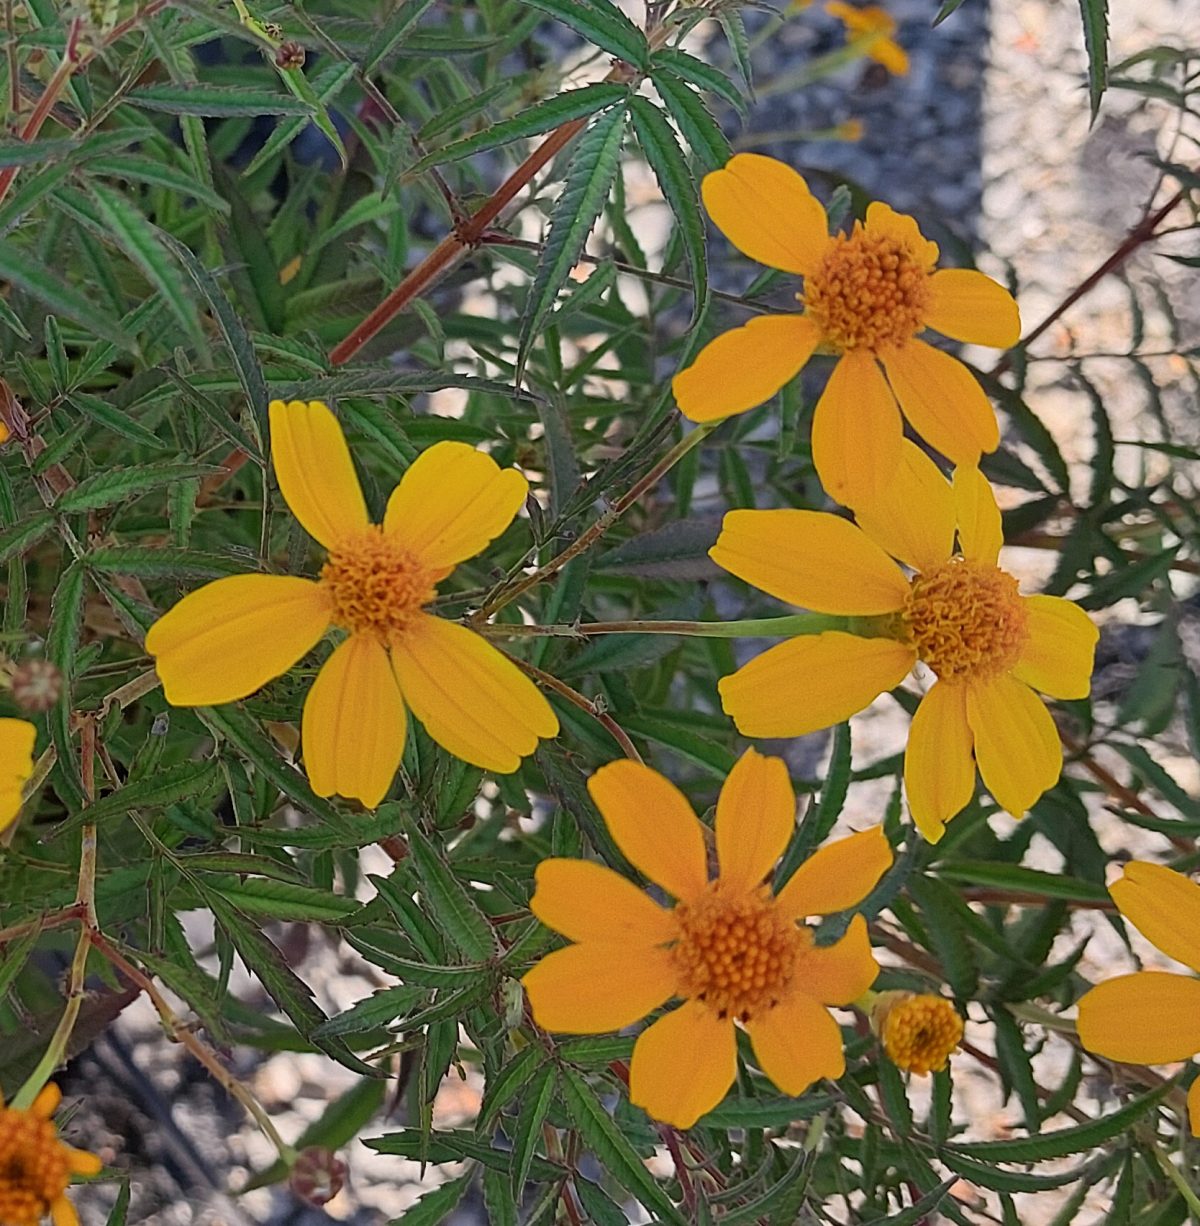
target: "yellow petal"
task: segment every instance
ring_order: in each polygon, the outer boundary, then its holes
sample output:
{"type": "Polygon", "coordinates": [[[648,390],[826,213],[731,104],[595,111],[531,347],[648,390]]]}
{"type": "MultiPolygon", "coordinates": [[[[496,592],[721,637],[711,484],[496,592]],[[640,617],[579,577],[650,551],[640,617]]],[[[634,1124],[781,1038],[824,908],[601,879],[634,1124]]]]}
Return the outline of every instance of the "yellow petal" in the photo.
{"type": "Polygon", "coordinates": [[[1073,602],[1054,596],[1036,595],[1023,598],[1028,620],[1028,637],[1012,673],[1015,677],[1043,693],[1062,699],[1078,699],[1088,697],[1099,631],[1086,612],[1073,602]]]}
{"type": "Polygon", "coordinates": [[[330,606],[327,595],[317,583],[299,577],[250,574],[217,579],[185,597],[151,626],[144,644],[152,656],[168,702],[177,706],[215,705],[244,698],[289,669],[318,642],[329,626],[330,606]]]}
{"type": "Polygon", "coordinates": [[[838,723],[869,706],[878,695],[897,686],[916,663],[914,649],[892,639],[859,637],[836,630],[814,635],[798,637],[772,647],[718,683],[723,709],[734,721],[742,735],[753,737],[797,737],[838,723]]]}
{"type": "Polygon", "coordinates": [[[364,498],[341,426],[324,402],[275,401],[269,407],[272,459],[281,492],[290,509],[308,533],[323,546],[331,549],[340,538],[363,531],[369,522],[364,498]]]}
{"type": "Polygon", "coordinates": [[[1020,337],[1020,316],[1016,301],[1007,290],[991,278],[976,270],[946,269],[934,273],[929,283],[931,302],[925,313],[925,325],[955,340],[1002,349],[1015,345],[1020,337]]]}
{"type": "Polygon", "coordinates": [[[903,608],[911,587],[893,560],[856,525],[832,513],[793,509],[760,510],[738,509],[725,514],[721,534],[708,555],[725,570],[757,588],[791,604],[822,613],[866,616],[894,612],[903,608]]]}
{"type": "Polygon", "coordinates": [[[1182,975],[1148,971],[1123,975],[1099,984],[1078,1000],[1077,1032],[1085,1049],[1112,1060],[1129,1063],[1158,1064],[1184,1060],[1200,1052],[1200,981],[1182,975]]]}
{"type": "Polygon", "coordinates": [[[69,1171],[74,1175],[93,1176],[99,1173],[103,1168],[103,1161],[96,1155],[73,1148],[68,1148],[67,1157],[69,1171]]]}
{"type": "Polygon", "coordinates": [[[50,1205],[51,1218],[53,1226],[80,1226],[78,1215],[68,1198],[64,1195],[59,1195],[50,1205]]]}
{"type": "Polygon", "coordinates": [[[782,913],[792,918],[832,914],[855,906],[867,897],[893,862],[893,853],[881,825],[829,843],[820,848],[801,865],[778,894],[778,905],[782,913]]]}
{"type": "Polygon", "coordinates": [[[730,890],[749,891],[760,884],[782,854],[795,828],[795,797],[785,762],[780,758],[763,756],[750,747],[730,771],[719,795],[715,825],[719,878],[730,890]]]}
{"type": "Polygon", "coordinates": [[[620,1029],[647,1015],[674,994],[676,986],[675,968],[668,950],[651,947],[631,947],[619,942],[591,942],[568,946],[544,956],[522,979],[536,1023],[546,1030],[587,1035],[620,1029]]]}
{"type": "Polygon", "coordinates": [[[923,698],[913,718],[906,748],[904,768],[905,788],[914,822],[926,840],[934,844],[943,836],[946,823],[969,803],[975,790],[975,767],[972,736],[966,713],[966,687],[938,681],[923,698]]]}
{"type": "Polygon", "coordinates": [[[1123,915],[1153,944],[1164,953],[1196,970],[1200,967],[1200,886],[1184,875],[1155,863],[1135,861],[1125,865],[1124,876],[1110,887],[1109,892],[1123,915]]]}
{"type": "Polygon", "coordinates": [[[981,452],[991,452],[998,446],[999,434],[995,413],[982,388],[965,365],[957,359],[915,338],[881,355],[887,375],[904,415],[925,441],[955,464],[977,465],[981,452]]]}
{"type": "Polygon", "coordinates": [[[769,1079],[785,1094],[797,1096],[821,1078],[838,1079],[846,1070],[840,1029],[826,1009],[811,997],[795,994],[751,1020],[747,1025],[757,1062],[769,1079]]]}
{"type": "Polygon", "coordinates": [[[462,442],[442,441],[422,452],[405,473],[388,502],[384,524],[385,532],[401,541],[432,569],[444,569],[477,555],[506,530],[527,498],[529,482],[513,468],[502,469],[490,456],[462,442]]]}
{"type": "Polygon", "coordinates": [[[845,353],[838,361],[814,410],[811,445],[814,464],[824,488],[834,500],[853,507],[868,503],[884,494],[901,460],[902,422],[896,401],[872,354],[862,350],[845,353]]]}
{"type": "Polygon", "coordinates": [[[1026,685],[1010,676],[1001,675],[984,682],[972,682],[967,687],[967,718],[974,737],[975,755],[984,784],[1002,807],[1015,817],[1023,816],[1036,800],[1058,781],[1062,765],[1061,743],[1053,721],[1042,700],[1026,685]]]}
{"type": "Polygon", "coordinates": [[[802,953],[796,967],[794,987],[805,995],[825,1005],[844,1006],[858,999],[872,986],[880,970],[872,952],[867,923],[862,915],[854,915],[843,938],[828,946],[811,945],[802,953]]]}
{"type": "Polygon", "coordinates": [[[544,924],[574,941],[619,942],[630,947],[659,945],[670,941],[678,932],[672,913],[658,905],[642,890],[609,868],[597,863],[573,859],[553,858],[540,861],[535,872],[536,889],[530,904],[533,914],[544,924]]]}
{"type": "Polygon", "coordinates": [[[924,238],[916,221],[910,216],[898,213],[884,202],[873,202],[868,205],[865,220],[865,228],[871,235],[884,235],[894,239],[903,245],[914,259],[928,271],[932,270],[938,259],[939,251],[937,244],[924,238]]]}
{"type": "Polygon", "coordinates": [[[889,38],[882,38],[873,42],[868,53],[869,57],[882,65],[893,75],[899,76],[908,75],[910,64],[908,54],[900,44],[889,38]]]}
{"type": "Polygon", "coordinates": [[[553,737],[558,733],[558,721],[545,697],[514,663],[476,633],[459,624],[421,613],[392,642],[392,660],[404,699],[431,737],[451,754],[487,770],[508,774],[518,769],[522,758],[536,750],[538,738],[553,737]]]}
{"type": "Polygon", "coordinates": [[[305,768],[314,792],[321,797],[336,795],[360,800],[367,808],[374,808],[381,802],[390,787],[403,752],[407,728],[407,718],[399,687],[385,648],[371,635],[354,634],[339,645],[317,674],[303,708],[302,735],[305,768]]]}
{"type": "Polygon", "coordinates": [[[707,888],[707,860],[702,827],[683,793],[662,775],[648,767],[629,760],[619,760],[602,767],[588,779],[588,789],[618,847],[635,867],[677,899],[690,900],[707,888]]]}
{"type": "Polygon", "coordinates": [[[39,1091],[30,1108],[32,1114],[44,1120],[51,1119],[61,1102],[62,1098],[61,1090],[55,1083],[48,1083],[39,1091]]]}
{"type": "Polygon", "coordinates": [[[1200,1136],[1200,1075],[1193,1079],[1187,1095],[1187,1107],[1190,1130],[1193,1136],[1200,1136]]]}
{"type": "Polygon", "coordinates": [[[805,276],[816,269],[829,243],[827,216],[823,207],[809,189],[804,179],[787,164],[763,155],[744,153],[733,156],[724,168],[706,175],[702,184],[702,199],[712,220],[734,246],[750,258],[771,267],[805,276]]]}
{"type": "Polygon", "coordinates": [[[990,485],[975,466],[961,466],[955,469],[953,480],[953,494],[960,546],[964,557],[973,562],[995,566],[1003,541],[1003,532],[1001,515],[990,485]]]}
{"type": "Polygon", "coordinates": [[[736,1076],[736,1045],[734,1025],[699,1003],[690,1001],[653,1023],[636,1041],[630,1068],[630,1102],[643,1108],[652,1118],[681,1129],[690,1128],[701,1116],[716,1106],[729,1090],[736,1076]]]}
{"type": "Polygon", "coordinates": [[[22,788],[33,772],[33,751],[36,739],[36,729],[33,724],[23,720],[0,717],[0,830],[8,825],[17,815],[20,809],[22,788]]]}
{"type": "Polygon", "coordinates": [[[916,570],[927,570],[947,560],[953,551],[956,522],[952,487],[935,463],[915,444],[905,438],[902,442],[900,466],[880,496],[868,503],[854,506],[855,517],[868,536],[893,556],[916,570]]]}
{"type": "Polygon", "coordinates": [[[816,325],[802,315],[764,315],[719,336],[703,348],[692,365],[676,374],[671,387],[681,412],[693,422],[709,422],[737,414],[766,402],[798,373],[807,362],[820,338],[816,325]]]}

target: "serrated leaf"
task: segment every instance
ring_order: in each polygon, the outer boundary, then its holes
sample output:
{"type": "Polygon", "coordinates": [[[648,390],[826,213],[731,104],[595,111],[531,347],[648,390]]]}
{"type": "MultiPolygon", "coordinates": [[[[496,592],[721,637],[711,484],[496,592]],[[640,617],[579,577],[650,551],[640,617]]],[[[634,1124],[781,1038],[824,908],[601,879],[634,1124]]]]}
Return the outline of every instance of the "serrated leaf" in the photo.
{"type": "Polygon", "coordinates": [[[912,1204],[894,1214],[890,1214],[885,1217],[873,1219],[867,1226],[915,1226],[930,1219],[930,1215],[943,1203],[950,1194],[950,1190],[958,1181],[956,1177],[950,1177],[931,1189],[912,1204]]]}
{"type": "Polygon", "coordinates": [[[610,0],[528,0],[529,4],[547,13],[570,26],[585,38],[635,67],[645,68],[649,57],[649,49],[644,33],[610,0]]]}
{"type": "Polygon", "coordinates": [[[261,878],[246,878],[239,881],[224,881],[220,887],[224,897],[245,913],[281,921],[304,922],[316,922],[331,925],[341,922],[361,908],[356,901],[338,896],[311,886],[261,878]]]}
{"type": "MultiPolygon", "coordinates": [[[[409,1128],[399,1132],[386,1134],[375,1138],[364,1138],[363,1143],[377,1152],[422,1160],[435,1164],[452,1163],[471,1160],[507,1174],[511,1164],[511,1151],[494,1148],[467,1129],[437,1132],[424,1136],[419,1128],[409,1128]]],[[[531,1168],[531,1177],[538,1182],[561,1179],[567,1174],[565,1167],[538,1157],[531,1168]]]]}
{"type": "Polygon", "coordinates": [[[77,513],[111,505],[124,499],[140,497],[149,492],[194,477],[202,477],[222,470],[210,465],[202,465],[167,462],[158,464],[147,464],[129,468],[112,468],[93,474],[62,495],[54,506],[61,513],[77,513]]]}
{"type": "Polygon", "coordinates": [[[171,578],[179,580],[204,580],[245,573],[245,560],[225,557],[182,548],[163,547],[113,546],[94,550],[86,556],[87,565],[93,570],[105,573],[135,575],[145,578],[171,578]]]}
{"type": "Polygon", "coordinates": [[[106,1220],[106,1226],[126,1226],[128,1209],[130,1202],[130,1182],[128,1178],[123,1178],[121,1182],[112,1208],[106,1220]]]}
{"type": "Polygon", "coordinates": [[[940,961],[947,981],[956,997],[964,1001],[972,999],[978,984],[979,970],[973,949],[967,939],[961,915],[967,907],[957,892],[938,878],[917,874],[909,881],[909,890],[925,915],[932,951],[940,961]]]}
{"type": "Polygon", "coordinates": [[[692,152],[708,172],[719,169],[727,163],[732,155],[732,147],[701,97],[687,83],[666,71],[655,77],[655,86],[692,152]]]}
{"type": "Polygon", "coordinates": [[[483,1134],[491,1128],[502,1110],[531,1078],[545,1059],[545,1054],[538,1046],[525,1046],[495,1075],[488,1080],[476,1125],[477,1131],[483,1134]]]}
{"type": "Polygon", "coordinates": [[[422,885],[422,891],[432,918],[464,955],[474,962],[487,962],[498,950],[492,927],[467,890],[420,831],[413,825],[408,832],[410,848],[422,885]]]}
{"type": "Polygon", "coordinates": [[[362,54],[361,68],[362,74],[371,74],[395,49],[401,45],[409,33],[424,14],[432,5],[435,0],[404,0],[403,4],[398,4],[388,19],[377,32],[362,54]]]}
{"type": "Polygon", "coordinates": [[[746,102],[742,94],[724,73],[703,60],[677,47],[668,47],[655,53],[650,72],[652,80],[658,70],[665,68],[673,75],[692,85],[716,95],[731,106],[745,119],[747,112],[746,102]]]}
{"type": "Polygon", "coordinates": [[[0,562],[4,562],[21,554],[46,535],[55,522],[52,514],[47,511],[38,511],[0,531],[0,562]]]}
{"type": "Polygon", "coordinates": [[[157,810],[186,799],[204,794],[220,782],[220,772],[215,759],[198,762],[186,762],[167,767],[161,767],[148,777],[132,782],[101,798],[83,810],[74,818],[56,828],[53,838],[84,822],[100,825],[131,810],[157,810]]]}
{"type": "Polygon", "coordinates": [[[270,115],[288,115],[311,116],[312,107],[288,94],[256,87],[215,85],[207,83],[180,83],[145,86],[131,91],[125,95],[125,101],[139,108],[176,115],[188,115],[204,117],[228,117],[270,115]]]}
{"type": "Polygon", "coordinates": [[[1088,58],[1088,79],[1092,121],[1096,118],[1107,83],[1108,73],[1108,9],[1107,0],[1079,0],[1082,20],[1085,46],[1088,58]]]}
{"type": "Polygon", "coordinates": [[[433,1226],[444,1221],[453,1211],[462,1199],[474,1177],[474,1171],[468,1170],[465,1174],[423,1195],[399,1217],[391,1220],[387,1226],[433,1226]]]}
{"type": "Polygon", "coordinates": [[[1134,561],[1130,561],[1116,567],[1107,574],[1095,580],[1090,591],[1075,602],[1087,610],[1105,608],[1125,597],[1145,599],[1149,588],[1168,573],[1182,545],[1178,544],[1134,561]]]}
{"type": "MultiPolygon", "coordinates": [[[[293,117],[278,123],[261,148],[241,172],[243,178],[251,176],[302,133],[309,122],[306,117],[293,117]]],[[[312,84],[313,97],[311,101],[318,114],[335,99],[348,82],[354,78],[356,66],[353,62],[335,64],[319,73],[312,84]]],[[[404,8],[415,7],[411,0],[404,8]]],[[[362,71],[370,72],[365,65],[362,71]]],[[[226,212],[230,206],[225,202],[226,212]]]]}
{"type": "Polygon", "coordinates": [[[546,1118],[556,1089],[557,1081],[553,1067],[546,1065],[540,1071],[529,1088],[528,1095],[512,1128],[513,1160],[510,1185],[514,1199],[517,1203],[521,1201],[530,1168],[542,1137],[542,1125],[546,1118]]]}

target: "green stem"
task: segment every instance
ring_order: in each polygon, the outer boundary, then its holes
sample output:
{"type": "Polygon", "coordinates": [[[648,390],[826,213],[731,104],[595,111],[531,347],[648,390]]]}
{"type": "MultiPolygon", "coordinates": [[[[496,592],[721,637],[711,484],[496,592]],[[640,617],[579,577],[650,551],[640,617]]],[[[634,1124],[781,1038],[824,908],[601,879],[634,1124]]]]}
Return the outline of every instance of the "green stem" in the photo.
{"type": "Polygon", "coordinates": [[[1152,1148],[1155,1157],[1160,1167],[1168,1178],[1174,1185],[1188,1206],[1192,1220],[1200,1223],[1200,1198],[1189,1185],[1185,1177],[1163,1152],[1158,1145],[1154,1144],[1152,1148]]]}
{"type": "Polygon", "coordinates": [[[546,625],[488,623],[474,628],[486,636],[499,638],[552,637],[584,638],[609,634],[664,634],[716,638],[765,637],[787,637],[848,629],[849,618],[812,613],[803,613],[781,617],[713,622],[662,620],[624,621],[546,625]]]}

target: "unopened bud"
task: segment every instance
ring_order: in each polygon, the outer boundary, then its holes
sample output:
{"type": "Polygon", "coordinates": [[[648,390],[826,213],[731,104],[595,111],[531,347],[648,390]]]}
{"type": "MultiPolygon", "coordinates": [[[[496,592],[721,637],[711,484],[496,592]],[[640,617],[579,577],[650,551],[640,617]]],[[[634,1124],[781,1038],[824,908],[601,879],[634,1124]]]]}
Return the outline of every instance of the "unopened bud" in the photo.
{"type": "Polygon", "coordinates": [[[879,1038],[887,1055],[897,1067],[923,1076],[945,1067],[951,1054],[961,1042],[964,1031],[963,1021],[951,1001],[939,996],[901,991],[880,992],[870,1008],[870,1027],[879,1038]]]}
{"type": "Polygon", "coordinates": [[[11,692],[16,703],[25,712],[35,713],[48,711],[56,705],[62,692],[63,681],[62,672],[50,661],[39,658],[23,660],[15,666],[11,679],[11,692]]]}
{"type": "Polygon", "coordinates": [[[303,67],[306,57],[306,52],[304,46],[295,40],[289,40],[281,43],[275,52],[275,65],[282,70],[297,70],[303,67]]]}
{"type": "Polygon", "coordinates": [[[346,1163],[338,1157],[333,1150],[323,1147],[308,1147],[300,1153],[291,1172],[289,1184],[294,1194],[310,1205],[321,1207],[330,1202],[343,1188],[347,1171],[346,1163]]]}

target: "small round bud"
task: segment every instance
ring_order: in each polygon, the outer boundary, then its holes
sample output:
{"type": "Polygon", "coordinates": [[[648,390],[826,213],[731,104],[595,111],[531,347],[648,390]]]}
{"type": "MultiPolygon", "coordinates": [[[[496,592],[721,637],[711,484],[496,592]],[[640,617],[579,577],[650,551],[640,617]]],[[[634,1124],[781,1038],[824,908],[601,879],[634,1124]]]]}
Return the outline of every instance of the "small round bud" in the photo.
{"type": "Polygon", "coordinates": [[[901,991],[881,992],[871,1007],[870,1022],[872,1030],[880,1039],[887,1055],[897,1067],[923,1076],[945,1067],[951,1054],[961,1042],[964,1031],[963,1021],[951,1001],[939,996],[901,991]]]}
{"type": "Polygon", "coordinates": [[[308,1147],[300,1153],[290,1175],[289,1185],[295,1195],[310,1205],[321,1207],[330,1202],[343,1188],[347,1171],[346,1163],[336,1156],[334,1151],[324,1147],[308,1147]]]}
{"type": "Polygon", "coordinates": [[[15,666],[11,679],[11,692],[16,703],[25,712],[35,713],[48,711],[56,705],[62,692],[63,678],[59,669],[50,661],[38,657],[22,661],[15,666]]]}
{"type": "Polygon", "coordinates": [[[275,63],[278,68],[285,70],[297,70],[303,67],[306,57],[305,49],[302,44],[293,40],[281,42],[275,53],[275,63]]]}
{"type": "Polygon", "coordinates": [[[278,40],[282,38],[283,31],[282,26],[274,22],[266,22],[262,24],[262,28],[266,35],[274,40],[278,40]]]}

